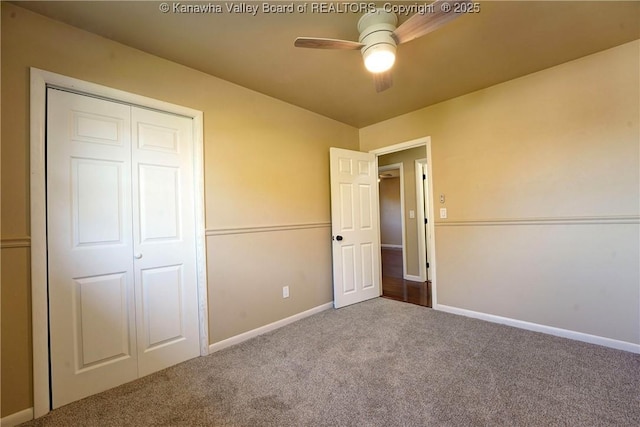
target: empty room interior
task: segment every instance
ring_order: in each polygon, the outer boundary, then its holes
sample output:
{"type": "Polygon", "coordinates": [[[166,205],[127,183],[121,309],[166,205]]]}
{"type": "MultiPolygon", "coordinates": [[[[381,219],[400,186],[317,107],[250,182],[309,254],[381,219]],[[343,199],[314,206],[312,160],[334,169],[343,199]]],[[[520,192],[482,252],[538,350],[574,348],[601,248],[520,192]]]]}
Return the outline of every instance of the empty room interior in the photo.
{"type": "MultiPolygon", "coordinates": [[[[438,330],[441,321],[472,322],[477,328],[500,327],[506,337],[526,331],[594,349],[582,352],[615,351],[628,361],[631,405],[597,419],[604,423],[636,425],[640,412],[640,340],[640,1],[523,1],[437,2],[438,11],[420,2],[41,2],[1,1],[1,426],[51,417],[71,403],[175,365],[212,358],[296,324],[315,329],[328,344],[351,329],[332,323],[355,313],[375,331],[376,315],[390,328],[410,312],[436,323],[419,328],[416,337],[438,330]],[[399,281],[426,285],[413,289],[425,307],[380,298],[384,248],[398,251],[399,281]],[[391,70],[370,72],[365,66],[380,43],[395,57],[391,70]]],[[[299,425],[383,425],[394,421],[372,415],[368,424],[337,408],[318,423],[310,406],[296,414],[299,425]]],[[[486,405],[475,424],[533,425],[534,418],[497,418],[486,405]]],[[[273,404],[262,418],[233,419],[224,425],[283,425],[273,404]]],[[[445,421],[434,406],[426,425],[463,425],[473,408],[445,421]]],[[[294,357],[299,341],[291,339],[273,351],[283,358],[294,357]]],[[[474,363],[451,372],[482,368],[474,357],[491,351],[491,344],[468,353],[474,363]]],[[[389,358],[405,347],[383,345],[389,358]]],[[[186,425],[190,422],[166,419],[155,424],[186,425]]],[[[269,399],[287,399],[274,391],[269,399]]]]}

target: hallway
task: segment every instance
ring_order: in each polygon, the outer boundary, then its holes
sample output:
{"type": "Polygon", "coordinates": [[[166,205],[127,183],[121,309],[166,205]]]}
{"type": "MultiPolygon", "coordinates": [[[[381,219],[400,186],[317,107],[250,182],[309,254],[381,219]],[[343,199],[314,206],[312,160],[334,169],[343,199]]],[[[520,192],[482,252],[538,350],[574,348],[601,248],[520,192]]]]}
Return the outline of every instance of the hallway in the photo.
{"type": "Polygon", "coordinates": [[[403,279],[403,272],[402,249],[390,248],[381,248],[382,260],[382,296],[391,299],[410,303],[428,307],[432,307],[431,294],[431,284],[429,281],[425,282],[416,282],[403,279]]]}

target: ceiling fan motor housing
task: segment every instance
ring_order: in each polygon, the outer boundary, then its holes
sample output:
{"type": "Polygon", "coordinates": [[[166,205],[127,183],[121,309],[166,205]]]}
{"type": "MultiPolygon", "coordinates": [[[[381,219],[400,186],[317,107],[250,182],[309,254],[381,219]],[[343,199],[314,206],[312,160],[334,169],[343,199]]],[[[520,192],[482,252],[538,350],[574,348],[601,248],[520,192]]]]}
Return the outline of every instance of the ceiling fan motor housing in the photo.
{"type": "Polygon", "coordinates": [[[360,33],[359,42],[365,45],[361,50],[366,66],[371,72],[382,72],[387,70],[392,65],[395,58],[396,42],[392,36],[393,32],[396,28],[397,21],[397,17],[394,13],[388,12],[382,9],[377,9],[366,14],[358,21],[358,29],[360,33]],[[380,57],[384,59],[380,63],[380,57]]]}

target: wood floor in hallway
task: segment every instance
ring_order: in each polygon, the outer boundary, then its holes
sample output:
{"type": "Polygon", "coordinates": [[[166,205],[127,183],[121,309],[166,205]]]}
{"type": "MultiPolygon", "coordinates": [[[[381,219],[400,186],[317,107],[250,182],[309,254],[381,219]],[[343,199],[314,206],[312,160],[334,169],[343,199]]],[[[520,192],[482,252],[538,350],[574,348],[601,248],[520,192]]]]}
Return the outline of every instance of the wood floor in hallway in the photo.
{"type": "Polygon", "coordinates": [[[402,249],[390,248],[382,248],[382,296],[388,298],[428,307],[432,307],[431,294],[431,284],[429,281],[421,282],[408,281],[403,279],[403,262],[402,249]]]}

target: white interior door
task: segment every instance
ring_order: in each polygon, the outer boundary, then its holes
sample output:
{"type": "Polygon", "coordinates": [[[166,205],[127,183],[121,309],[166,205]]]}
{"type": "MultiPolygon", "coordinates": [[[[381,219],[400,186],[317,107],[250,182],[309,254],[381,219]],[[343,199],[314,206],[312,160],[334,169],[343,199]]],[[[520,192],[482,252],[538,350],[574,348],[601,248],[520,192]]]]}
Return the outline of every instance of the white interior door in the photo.
{"type": "Polygon", "coordinates": [[[134,170],[133,177],[134,257],[139,375],[143,376],[199,355],[197,280],[196,276],[195,231],[192,122],[189,118],[133,107],[132,111],[133,139],[132,159],[134,170]]]}
{"type": "Polygon", "coordinates": [[[49,275],[50,345],[53,404],[55,408],[137,378],[136,333],[134,310],[134,273],[132,253],[130,106],[50,89],[48,93],[47,148],[47,212],[49,275]]]}
{"type": "Polygon", "coordinates": [[[199,355],[198,301],[196,272],[193,143],[191,119],[130,106],[49,88],[47,115],[47,206],[51,372],[53,404],[54,408],[110,388],[199,355]]]}
{"type": "Polygon", "coordinates": [[[374,154],[365,153],[335,148],[330,148],[330,164],[333,270],[334,296],[334,306],[338,308],[380,296],[381,292],[381,273],[379,227],[379,213],[377,160],[374,154]]]}

